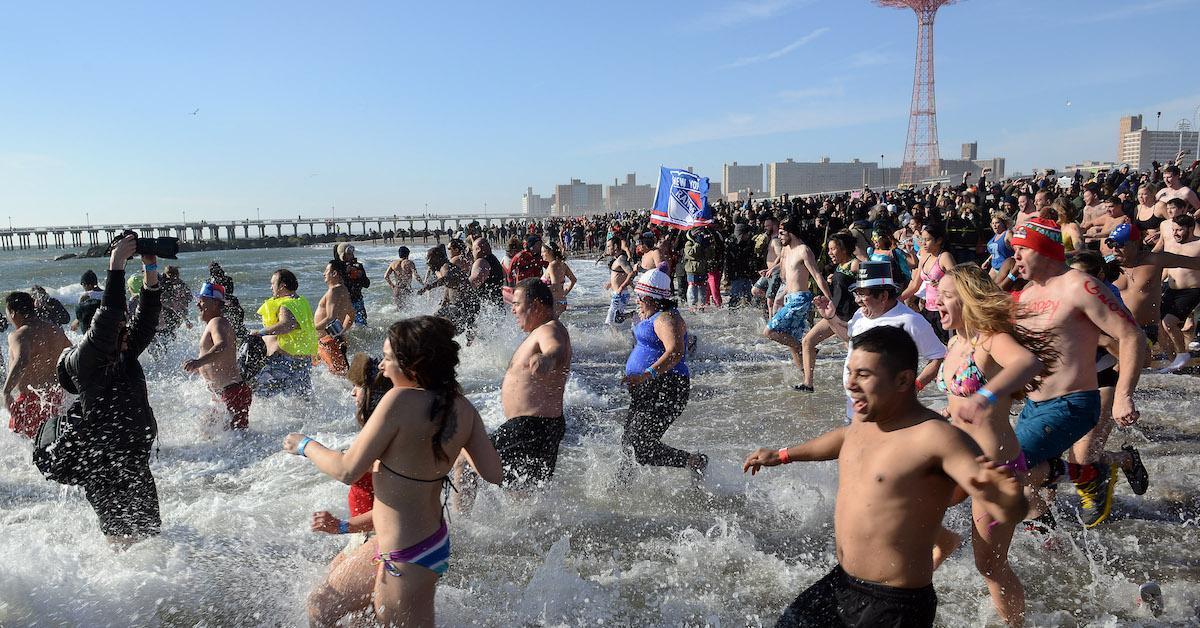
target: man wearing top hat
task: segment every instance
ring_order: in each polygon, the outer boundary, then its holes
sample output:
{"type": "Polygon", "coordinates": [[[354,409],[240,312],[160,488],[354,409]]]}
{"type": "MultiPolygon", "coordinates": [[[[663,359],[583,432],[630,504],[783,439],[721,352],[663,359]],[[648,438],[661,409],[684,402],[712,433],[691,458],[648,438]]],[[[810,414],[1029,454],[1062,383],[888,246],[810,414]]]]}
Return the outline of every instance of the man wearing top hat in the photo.
{"type": "Polygon", "coordinates": [[[248,416],[252,398],[251,388],[243,381],[236,359],[236,339],[232,325],[223,317],[222,308],[226,300],[224,286],[213,283],[204,283],[197,304],[201,319],[206,324],[201,338],[198,357],[183,363],[183,369],[190,373],[199,373],[205,380],[212,393],[227,408],[229,416],[224,429],[248,429],[248,416]]]}
{"type": "MultiPolygon", "coordinates": [[[[934,379],[946,352],[946,347],[942,343],[928,321],[921,315],[897,300],[899,290],[892,277],[892,263],[885,261],[870,261],[861,263],[858,280],[851,288],[860,307],[847,323],[837,318],[834,304],[824,296],[814,299],[814,306],[839,338],[848,341],[853,337],[877,326],[886,325],[902,328],[912,337],[917,346],[919,358],[927,363],[918,376],[916,384],[918,391],[934,379]]],[[[852,415],[848,400],[848,417],[852,415]]],[[[843,379],[847,376],[844,368],[843,379]]]]}

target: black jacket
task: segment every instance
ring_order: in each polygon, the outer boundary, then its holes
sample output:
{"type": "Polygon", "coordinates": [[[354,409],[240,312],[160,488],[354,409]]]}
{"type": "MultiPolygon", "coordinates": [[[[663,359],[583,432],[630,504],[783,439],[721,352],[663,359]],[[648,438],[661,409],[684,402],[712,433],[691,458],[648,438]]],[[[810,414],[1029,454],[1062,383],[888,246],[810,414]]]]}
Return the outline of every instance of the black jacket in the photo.
{"type": "Polygon", "coordinates": [[[724,273],[730,280],[737,279],[758,279],[758,259],[755,255],[754,248],[754,242],[751,238],[741,242],[737,236],[732,236],[724,245],[724,273]]]}
{"type": "Polygon", "coordinates": [[[371,281],[366,274],[364,266],[356,260],[351,262],[346,262],[346,273],[344,278],[344,282],[349,292],[352,301],[359,301],[363,300],[362,290],[370,286],[371,281]]]}
{"type": "Polygon", "coordinates": [[[88,440],[105,454],[148,453],[157,434],[157,424],[148,400],[146,378],[138,359],[154,337],[161,308],[160,290],[142,289],[137,308],[129,320],[127,346],[123,352],[118,349],[120,334],[126,319],[125,272],[109,270],[106,278],[104,295],[87,334],[80,344],[64,353],[58,364],[59,382],[67,392],[79,395],[83,418],[78,427],[88,440]]]}

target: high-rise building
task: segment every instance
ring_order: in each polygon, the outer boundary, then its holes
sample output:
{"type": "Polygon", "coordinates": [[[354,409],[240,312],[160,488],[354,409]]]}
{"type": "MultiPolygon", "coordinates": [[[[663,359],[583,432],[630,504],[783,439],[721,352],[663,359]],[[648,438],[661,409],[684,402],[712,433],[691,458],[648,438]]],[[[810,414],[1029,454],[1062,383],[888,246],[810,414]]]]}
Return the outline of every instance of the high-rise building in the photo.
{"type": "Polygon", "coordinates": [[[635,173],[626,174],[626,182],[622,184],[615,178],[613,185],[608,187],[606,202],[607,211],[613,212],[618,211],[626,211],[646,209],[650,208],[653,203],[655,192],[655,185],[637,185],[635,173]]]}
{"type": "Polygon", "coordinates": [[[978,159],[978,143],[975,142],[962,143],[961,159],[971,161],[978,159]]]}
{"type": "Polygon", "coordinates": [[[1142,127],[1142,115],[1121,117],[1119,124],[1120,142],[1118,147],[1117,162],[1129,164],[1134,170],[1145,171],[1152,169],[1152,162],[1157,161],[1161,164],[1172,161],[1181,149],[1195,149],[1199,132],[1190,130],[1151,131],[1142,127]]]}
{"type": "Polygon", "coordinates": [[[530,216],[548,216],[551,212],[554,200],[553,197],[542,197],[533,193],[532,187],[527,187],[527,191],[522,197],[521,205],[523,214],[530,216]]]}
{"type": "MultiPolygon", "coordinates": [[[[764,190],[763,182],[764,178],[764,164],[750,165],[740,165],[736,162],[724,164],[722,171],[722,180],[725,192],[730,193],[748,193],[761,194],[764,190]]],[[[716,197],[710,190],[710,199],[716,197]]]]}
{"type": "Polygon", "coordinates": [[[601,213],[605,211],[603,192],[603,184],[588,184],[578,179],[571,179],[569,184],[557,185],[554,201],[553,214],[559,216],[572,216],[593,213],[601,213]]]}

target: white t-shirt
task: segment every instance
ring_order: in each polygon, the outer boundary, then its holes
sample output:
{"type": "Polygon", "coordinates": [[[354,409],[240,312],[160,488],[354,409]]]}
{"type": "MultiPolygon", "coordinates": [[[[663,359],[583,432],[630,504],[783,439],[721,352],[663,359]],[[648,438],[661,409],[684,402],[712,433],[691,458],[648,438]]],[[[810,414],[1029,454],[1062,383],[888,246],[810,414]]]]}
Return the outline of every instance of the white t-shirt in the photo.
{"type": "MultiPolygon", "coordinates": [[[[947,350],[928,321],[903,303],[897,302],[893,308],[877,318],[867,318],[862,308],[858,309],[847,324],[849,336],[853,337],[875,327],[886,325],[903,328],[916,343],[919,358],[925,362],[944,358],[947,350]]],[[[848,382],[848,368],[849,352],[848,350],[843,373],[843,389],[848,382]]],[[[852,416],[852,411],[847,390],[847,417],[852,416]]],[[[919,363],[918,371],[922,368],[919,363]]]]}

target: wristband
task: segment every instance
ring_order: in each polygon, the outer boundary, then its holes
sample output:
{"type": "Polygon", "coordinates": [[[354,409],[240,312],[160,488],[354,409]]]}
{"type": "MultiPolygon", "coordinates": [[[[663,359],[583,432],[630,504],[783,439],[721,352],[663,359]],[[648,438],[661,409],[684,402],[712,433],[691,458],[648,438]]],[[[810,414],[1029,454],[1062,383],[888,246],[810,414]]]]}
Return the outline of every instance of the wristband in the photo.
{"type": "Polygon", "coordinates": [[[778,456],[781,464],[787,464],[791,462],[788,449],[787,447],[783,447],[778,450],[778,456]]]}
{"type": "Polygon", "coordinates": [[[298,445],[296,454],[298,455],[306,457],[305,451],[306,445],[314,440],[309,437],[305,436],[298,445]]]}
{"type": "Polygon", "coordinates": [[[158,263],[152,263],[150,264],[144,264],[142,269],[146,272],[157,272],[158,268],[158,263]]]}
{"type": "Polygon", "coordinates": [[[338,527],[338,534],[349,534],[349,520],[340,520],[338,527]]]}
{"type": "Polygon", "coordinates": [[[658,371],[652,366],[648,366],[644,371],[645,374],[649,374],[653,380],[659,376],[658,371]]]}
{"type": "Polygon", "coordinates": [[[1015,281],[1019,278],[1013,273],[1011,272],[1007,275],[1007,279],[1010,281],[1015,281]]]}
{"type": "Polygon", "coordinates": [[[926,385],[919,380],[915,380],[914,386],[916,391],[918,393],[922,391],[925,386],[926,385]]]}
{"type": "Polygon", "coordinates": [[[984,398],[989,406],[994,406],[997,402],[997,395],[993,392],[985,388],[981,388],[975,392],[984,398]]]}

